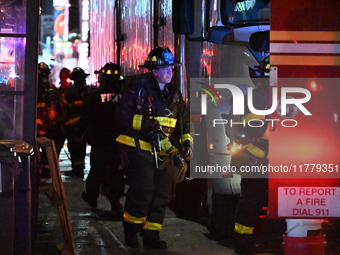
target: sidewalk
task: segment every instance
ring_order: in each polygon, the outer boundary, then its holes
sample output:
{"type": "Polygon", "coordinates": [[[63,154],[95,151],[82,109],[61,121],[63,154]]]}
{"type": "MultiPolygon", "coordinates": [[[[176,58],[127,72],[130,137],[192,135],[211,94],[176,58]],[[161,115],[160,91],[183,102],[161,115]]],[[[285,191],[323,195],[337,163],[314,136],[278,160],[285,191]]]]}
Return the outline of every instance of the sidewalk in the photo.
{"type": "MultiPolygon", "coordinates": [[[[67,146],[66,150],[62,151],[60,158],[60,165],[66,197],[66,201],[72,228],[73,237],[75,241],[77,254],[80,255],[113,255],[140,254],[197,255],[234,255],[231,243],[221,243],[215,240],[211,239],[207,227],[199,223],[178,218],[172,210],[167,209],[163,230],[160,236],[167,241],[168,246],[168,250],[147,250],[142,248],[133,250],[125,246],[122,222],[111,219],[109,213],[110,205],[103,195],[99,197],[97,210],[93,210],[81,199],[81,195],[84,185],[84,180],[77,178],[69,178],[63,176],[63,172],[71,169],[71,165],[67,155],[67,146]]],[[[56,246],[64,243],[62,231],[59,218],[58,209],[52,205],[44,193],[44,190],[49,188],[51,184],[51,179],[42,179],[39,192],[38,229],[37,242],[36,240],[37,247],[35,255],[49,255],[60,254],[56,246]]],[[[86,162],[85,179],[89,170],[89,158],[87,155],[86,162]]],[[[336,252],[328,252],[327,254],[340,254],[336,252]]],[[[124,202],[124,197],[121,202],[124,202]]]]}

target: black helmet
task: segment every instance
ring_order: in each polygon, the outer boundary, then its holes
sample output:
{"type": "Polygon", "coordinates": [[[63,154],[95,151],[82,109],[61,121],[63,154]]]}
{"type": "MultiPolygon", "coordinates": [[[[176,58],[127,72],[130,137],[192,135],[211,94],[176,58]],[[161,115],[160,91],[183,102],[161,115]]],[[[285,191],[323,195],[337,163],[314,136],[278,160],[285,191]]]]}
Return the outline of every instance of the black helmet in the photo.
{"type": "Polygon", "coordinates": [[[174,56],[171,51],[167,46],[158,46],[149,52],[147,59],[145,60],[144,65],[139,65],[139,67],[146,68],[149,70],[171,66],[177,66],[181,65],[181,64],[175,61],[174,56]]]}
{"type": "Polygon", "coordinates": [[[107,75],[110,76],[117,76],[118,79],[120,77],[120,73],[119,66],[116,64],[112,62],[108,62],[99,70],[94,71],[95,74],[101,74],[105,76],[107,75]]]}
{"type": "Polygon", "coordinates": [[[254,68],[249,67],[249,73],[251,78],[269,78],[270,73],[270,69],[269,56],[266,56],[261,62],[259,66],[254,66],[254,68]]]}
{"type": "Polygon", "coordinates": [[[51,70],[49,66],[44,62],[40,62],[39,64],[38,62],[38,73],[41,74],[50,74],[51,72],[51,70]]]}
{"type": "Polygon", "coordinates": [[[77,67],[73,69],[71,75],[70,74],[70,79],[73,80],[77,78],[84,78],[84,80],[87,76],[91,75],[86,73],[85,72],[82,68],[78,67],[77,67]]]}

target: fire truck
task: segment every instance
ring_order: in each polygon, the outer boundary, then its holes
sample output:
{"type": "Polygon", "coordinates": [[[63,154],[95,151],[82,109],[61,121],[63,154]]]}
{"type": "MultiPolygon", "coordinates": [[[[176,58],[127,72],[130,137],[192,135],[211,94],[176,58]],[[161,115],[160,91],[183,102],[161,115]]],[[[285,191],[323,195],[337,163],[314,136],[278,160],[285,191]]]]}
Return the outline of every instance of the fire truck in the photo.
{"type": "MultiPolygon", "coordinates": [[[[212,165],[215,161],[228,166],[230,159],[230,155],[226,150],[226,146],[229,141],[225,134],[225,128],[221,127],[218,131],[210,130],[210,125],[205,126],[215,114],[221,118],[224,114],[228,115],[228,103],[230,96],[223,91],[219,92],[223,98],[223,104],[215,108],[209,106],[209,113],[202,117],[200,110],[200,89],[206,86],[212,88],[211,79],[229,77],[240,78],[239,83],[253,86],[249,76],[249,67],[257,65],[268,52],[265,48],[254,50],[249,46],[250,36],[254,33],[262,31],[269,31],[270,11],[270,1],[172,1],[168,0],[160,1],[147,1],[116,1],[110,4],[102,5],[100,1],[92,1],[90,8],[91,19],[90,64],[91,69],[95,70],[108,61],[113,61],[119,63],[123,74],[128,82],[144,76],[144,70],[138,68],[139,63],[143,63],[149,51],[157,45],[167,45],[174,52],[177,59],[183,65],[175,70],[175,80],[191,108],[192,118],[196,126],[196,132],[201,135],[198,140],[204,144],[202,153],[208,155],[212,165]],[[112,16],[111,20],[100,18],[108,15],[112,16]],[[203,80],[197,83],[196,78],[203,80]],[[213,140],[220,141],[214,144],[213,140]]],[[[220,193],[239,193],[240,178],[236,177],[222,180],[212,179],[211,185],[216,186],[220,193]]],[[[263,38],[262,45],[269,46],[269,38],[263,38]]]]}
{"type": "Polygon", "coordinates": [[[278,106],[271,114],[271,127],[268,158],[270,163],[269,174],[269,217],[287,219],[320,219],[340,217],[340,212],[336,201],[340,200],[339,137],[339,120],[340,106],[337,102],[337,96],[340,92],[339,82],[340,68],[339,52],[340,30],[338,19],[339,7],[333,1],[299,0],[280,1],[260,0],[172,0],[143,0],[139,1],[121,0],[103,3],[98,0],[90,2],[90,70],[98,70],[105,62],[112,61],[120,64],[122,72],[128,83],[145,76],[144,70],[138,68],[152,48],[159,45],[166,45],[175,53],[175,57],[183,65],[175,68],[175,82],[181,90],[190,108],[192,118],[196,132],[195,141],[196,161],[192,163],[189,181],[194,178],[207,180],[207,204],[211,207],[210,194],[239,195],[241,177],[235,173],[227,179],[220,173],[203,172],[197,175],[194,168],[201,165],[218,166],[229,166],[231,157],[226,147],[230,141],[226,134],[226,125],[211,125],[214,119],[227,119],[230,112],[230,91],[219,88],[216,84],[225,82],[224,78],[240,88],[254,87],[249,75],[249,67],[258,66],[262,60],[270,55],[270,90],[279,92],[271,96],[278,106]]]}

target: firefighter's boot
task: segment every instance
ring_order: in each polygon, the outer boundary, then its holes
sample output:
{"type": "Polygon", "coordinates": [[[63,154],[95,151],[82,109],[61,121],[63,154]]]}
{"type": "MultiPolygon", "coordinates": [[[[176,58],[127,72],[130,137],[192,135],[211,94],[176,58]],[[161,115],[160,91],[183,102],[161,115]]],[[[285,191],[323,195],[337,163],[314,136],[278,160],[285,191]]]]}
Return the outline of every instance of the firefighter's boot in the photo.
{"type": "Polygon", "coordinates": [[[77,166],[72,165],[72,170],[64,172],[64,175],[68,177],[83,178],[84,176],[84,167],[82,164],[81,166],[75,165],[77,166]]]}
{"type": "Polygon", "coordinates": [[[236,232],[234,232],[234,236],[235,240],[234,249],[235,253],[241,255],[250,255],[254,254],[263,253],[265,252],[265,247],[261,244],[256,244],[254,241],[254,235],[252,234],[240,234],[236,232]]]}
{"type": "Polygon", "coordinates": [[[134,248],[139,248],[139,244],[138,235],[140,232],[142,228],[142,224],[136,224],[123,221],[124,233],[124,238],[125,242],[129,247],[134,248]]]}
{"type": "Polygon", "coordinates": [[[124,213],[122,204],[118,201],[120,200],[116,198],[111,199],[110,197],[109,200],[109,201],[111,205],[111,213],[113,217],[117,220],[123,220],[123,213],[124,213]]]}
{"type": "Polygon", "coordinates": [[[160,232],[156,230],[153,230],[143,229],[141,233],[141,235],[143,238],[143,247],[149,249],[167,249],[167,245],[165,240],[160,240],[160,235],[159,237],[160,232]]]}
{"type": "Polygon", "coordinates": [[[88,203],[90,207],[95,208],[98,206],[97,202],[97,198],[93,198],[95,197],[89,195],[86,191],[83,191],[82,193],[82,197],[83,201],[87,202],[88,203]]]}

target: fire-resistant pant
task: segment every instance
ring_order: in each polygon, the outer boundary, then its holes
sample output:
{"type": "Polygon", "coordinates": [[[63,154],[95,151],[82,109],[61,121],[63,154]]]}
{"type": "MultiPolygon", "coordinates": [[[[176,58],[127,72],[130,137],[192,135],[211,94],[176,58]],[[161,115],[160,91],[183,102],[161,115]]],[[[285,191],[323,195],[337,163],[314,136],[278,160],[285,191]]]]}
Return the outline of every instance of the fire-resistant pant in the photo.
{"type": "Polygon", "coordinates": [[[120,198],[123,196],[124,192],[125,183],[124,182],[124,174],[122,169],[119,169],[120,161],[120,153],[116,143],[112,142],[112,144],[106,146],[102,144],[92,144],[91,146],[90,163],[91,167],[88,176],[86,180],[86,190],[88,198],[92,201],[97,200],[100,192],[101,185],[105,185],[109,189],[106,195],[111,203],[119,202],[120,198]]]}
{"type": "Polygon", "coordinates": [[[86,148],[87,144],[85,140],[80,140],[78,139],[82,136],[81,135],[76,133],[73,129],[66,128],[65,130],[66,140],[67,138],[68,149],[70,153],[72,166],[72,170],[83,172],[83,171],[85,164],[86,148]]]}
{"type": "Polygon", "coordinates": [[[171,197],[172,179],[170,170],[167,169],[160,171],[156,168],[155,159],[153,155],[150,152],[141,150],[133,147],[128,153],[129,165],[128,176],[130,185],[126,197],[125,207],[124,210],[130,215],[137,218],[141,218],[146,217],[147,222],[162,224],[164,217],[167,205],[171,197]]]}
{"type": "MultiPolygon", "coordinates": [[[[255,227],[267,198],[268,180],[267,178],[252,178],[254,179],[246,178],[242,178],[241,183],[241,195],[236,209],[235,218],[235,224],[239,224],[248,228],[252,228],[255,227]]],[[[250,233],[244,233],[247,234],[252,234],[250,233]]]]}

